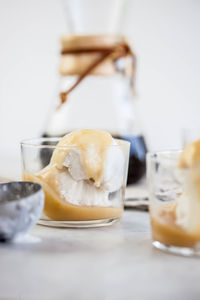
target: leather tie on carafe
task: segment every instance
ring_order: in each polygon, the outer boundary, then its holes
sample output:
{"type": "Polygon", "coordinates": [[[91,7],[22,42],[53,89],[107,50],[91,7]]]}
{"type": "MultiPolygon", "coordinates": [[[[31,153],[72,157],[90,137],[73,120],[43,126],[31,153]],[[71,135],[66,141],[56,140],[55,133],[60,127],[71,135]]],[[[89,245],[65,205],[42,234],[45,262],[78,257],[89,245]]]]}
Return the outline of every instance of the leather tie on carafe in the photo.
{"type": "Polygon", "coordinates": [[[135,71],[136,59],[135,55],[127,42],[122,42],[110,47],[106,47],[104,48],[100,47],[81,49],[77,49],[63,50],[61,51],[61,55],[69,54],[73,54],[94,53],[101,53],[102,55],[96,59],[93,63],[89,65],[83,73],[79,75],[76,81],[69,89],[65,91],[60,93],[60,98],[61,102],[59,106],[59,107],[68,100],[67,99],[67,98],[70,93],[78,86],[80,82],[98,66],[103,63],[106,59],[110,59],[111,61],[115,61],[120,58],[128,56],[132,57],[131,76],[130,75],[132,91],[133,89],[134,75],[135,71]]]}

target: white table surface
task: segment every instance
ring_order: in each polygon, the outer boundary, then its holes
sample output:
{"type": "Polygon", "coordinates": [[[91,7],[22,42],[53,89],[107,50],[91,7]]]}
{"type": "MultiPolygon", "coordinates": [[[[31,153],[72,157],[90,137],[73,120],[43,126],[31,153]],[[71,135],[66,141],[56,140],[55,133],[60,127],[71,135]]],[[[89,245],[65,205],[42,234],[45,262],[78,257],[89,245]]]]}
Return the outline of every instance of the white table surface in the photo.
{"type": "Polygon", "coordinates": [[[158,251],[152,247],[150,236],[149,217],[148,213],[131,210],[127,210],[119,223],[109,227],[90,229],[61,229],[45,227],[38,225],[31,231],[31,235],[37,237],[41,241],[26,243],[0,244],[0,299],[7,300],[15,299],[19,300],[40,299],[56,300],[65,299],[103,300],[120,299],[155,299],[189,299],[193,300],[200,299],[200,260],[196,258],[188,258],[172,255],[158,251]]]}

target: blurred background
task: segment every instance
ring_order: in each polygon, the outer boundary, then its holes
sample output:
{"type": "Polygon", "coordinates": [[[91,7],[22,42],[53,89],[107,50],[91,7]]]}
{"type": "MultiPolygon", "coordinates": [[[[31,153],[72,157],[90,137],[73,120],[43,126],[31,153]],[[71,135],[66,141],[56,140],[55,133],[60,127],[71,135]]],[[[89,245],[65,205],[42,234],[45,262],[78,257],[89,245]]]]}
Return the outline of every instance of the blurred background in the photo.
{"type": "MultiPolygon", "coordinates": [[[[170,0],[166,1],[152,0],[129,0],[123,24],[119,29],[120,33],[126,34],[137,57],[136,92],[137,112],[149,150],[174,149],[182,147],[182,128],[200,128],[200,90],[199,86],[200,70],[200,0],[170,0]]],[[[19,144],[20,140],[39,136],[43,133],[55,94],[58,78],[58,69],[60,45],[59,37],[69,31],[64,1],[60,0],[0,0],[0,36],[1,40],[0,59],[0,136],[1,143],[0,152],[0,176],[9,178],[20,177],[20,149],[19,144]]]]}

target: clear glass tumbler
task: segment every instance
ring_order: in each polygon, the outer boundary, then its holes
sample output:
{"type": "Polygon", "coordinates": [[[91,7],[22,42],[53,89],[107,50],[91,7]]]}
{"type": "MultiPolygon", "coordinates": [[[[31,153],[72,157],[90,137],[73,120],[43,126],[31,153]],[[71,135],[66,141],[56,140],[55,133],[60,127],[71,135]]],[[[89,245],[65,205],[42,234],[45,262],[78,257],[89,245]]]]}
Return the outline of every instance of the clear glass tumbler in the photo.
{"type": "MultiPolygon", "coordinates": [[[[60,147],[56,146],[60,139],[56,138],[37,138],[39,139],[26,140],[21,142],[21,148],[23,171],[23,179],[27,181],[33,181],[41,184],[45,193],[45,202],[43,215],[39,222],[41,225],[64,227],[92,227],[109,225],[119,220],[122,214],[127,177],[130,142],[118,140],[117,144],[105,147],[98,145],[100,152],[105,150],[106,155],[104,160],[103,171],[101,177],[100,186],[95,186],[93,178],[84,178],[80,168],[80,164],[84,165],[80,157],[76,157],[78,152],[83,150],[70,146],[60,147]],[[65,154],[68,153],[72,159],[71,163],[67,166],[64,162],[60,167],[51,159],[55,150],[65,154]]],[[[93,155],[93,149],[85,149],[93,155]]]]}
{"type": "Polygon", "coordinates": [[[152,234],[153,244],[156,248],[177,254],[188,256],[191,255],[199,255],[200,231],[199,226],[196,226],[196,230],[191,230],[190,224],[198,224],[198,217],[200,214],[200,206],[193,190],[188,189],[188,181],[191,175],[187,170],[178,167],[178,162],[181,151],[162,151],[164,152],[148,153],[147,156],[147,179],[149,188],[150,208],[150,214],[152,234]],[[194,214],[191,212],[194,210],[194,214]],[[194,209],[194,204],[196,208],[194,209]]]}

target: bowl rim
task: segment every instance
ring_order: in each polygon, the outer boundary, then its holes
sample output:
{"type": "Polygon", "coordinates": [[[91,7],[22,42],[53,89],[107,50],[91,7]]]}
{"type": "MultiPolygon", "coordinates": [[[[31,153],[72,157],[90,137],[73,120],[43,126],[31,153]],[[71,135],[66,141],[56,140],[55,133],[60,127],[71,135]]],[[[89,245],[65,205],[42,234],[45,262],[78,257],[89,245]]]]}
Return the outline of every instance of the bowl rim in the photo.
{"type": "Polygon", "coordinates": [[[18,202],[25,199],[29,198],[34,195],[38,193],[42,193],[40,192],[44,190],[43,189],[41,185],[42,184],[36,183],[38,182],[26,181],[8,181],[10,182],[6,182],[0,183],[0,189],[4,187],[3,186],[7,185],[18,184],[30,184],[35,186],[38,187],[37,190],[30,193],[24,196],[20,196],[19,198],[14,198],[13,196],[13,199],[5,201],[1,201],[0,199],[0,206],[5,205],[12,204],[10,203],[18,202]]]}

